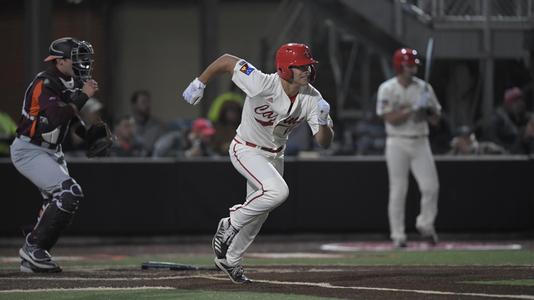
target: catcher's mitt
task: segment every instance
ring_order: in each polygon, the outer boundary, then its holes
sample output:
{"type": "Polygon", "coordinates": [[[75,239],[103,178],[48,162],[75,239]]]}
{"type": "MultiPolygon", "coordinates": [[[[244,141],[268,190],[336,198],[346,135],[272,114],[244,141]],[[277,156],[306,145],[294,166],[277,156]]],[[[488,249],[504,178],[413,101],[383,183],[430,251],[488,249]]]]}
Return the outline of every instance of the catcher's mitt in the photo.
{"type": "Polygon", "coordinates": [[[109,154],[109,150],[113,143],[112,135],[110,130],[106,123],[102,122],[93,125],[89,128],[85,134],[85,139],[88,145],[88,149],[86,153],[87,157],[95,157],[106,156],[109,154]]]}

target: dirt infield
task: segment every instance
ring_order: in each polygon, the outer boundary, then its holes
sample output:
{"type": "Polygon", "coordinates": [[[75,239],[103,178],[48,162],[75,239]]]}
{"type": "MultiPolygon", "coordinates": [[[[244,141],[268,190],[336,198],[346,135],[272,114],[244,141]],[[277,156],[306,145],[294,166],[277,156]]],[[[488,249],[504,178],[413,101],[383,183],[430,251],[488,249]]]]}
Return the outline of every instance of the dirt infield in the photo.
{"type": "Polygon", "coordinates": [[[5,270],[0,273],[0,290],[23,290],[61,288],[118,287],[140,287],[151,286],[198,290],[239,291],[266,292],[352,299],[406,299],[423,298],[442,299],[485,298],[517,298],[521,295],[533,295],[522,299],[534,299],[534,286],[481,285],[467,282],[486,280],[498,280],[502,278],[533,279],[534,267],[413,267],[385,266],[363,267],[329,266],[312,267],[293,266],[255,267],[247,267],[247,274],[255,281],[251,284],[241,285],[232,284],[221,272],[205,271],[188,271],[184,272],[155,270],[142,271],[130,268],[83,271],[74,271],[68,270],[62,273],[45,275],[29,274],[5,270]]]}
{"type": "MultiPolygon", "coordinates": [[[[141,270],[139,260],[152,255],[172,259],[170,255],[179,255],[183,258],[198,257],[205,263],[209,263],[208,257],[212,254],[208,243],[154,246],[128,246],[58,247],[57,257],[63,257],[64,272],[57,274],[26,274],[18,271],[16,261],[16,247],[0,248],[0,257],[6,264],[0,268],[0,294],[17,290],[25,292],[43,289],[128,288],[150,287],[212,291],[275,293],[351,299],[534,299],[534,284],[513,285],[498,283],[503,280],[521,280],[534,281],[534,256],[531,264],[527,256],[526,265],[442,265],[358,265],[313,263],[323,257],[336,260],[337,255],[330,252],[319,251],[321,242],[310,243],[289,244],[273,243],[261,244],[251,250],[261,254],[272,253],[280,255],[284,251],[293,250],[293,254],[303,253],[318,254],[317,258],[307,258],[305,263],[292,264],[284,263],[271,265],[255,264],[246,264],[246,273],[254,282],[250,284],[240,285],[232,284],[223,272],[211,271],[191,271],[141,270]],[[130,259],[138,259],[128,266],[117,264],[95,264],[96,261],[126,261],[130,259]]],[[[369,257],[389,257],[408,252],[390,252],[376,254],[369,257]]],[[[266,259],[271,262],[277,259],[266,259]]]]}

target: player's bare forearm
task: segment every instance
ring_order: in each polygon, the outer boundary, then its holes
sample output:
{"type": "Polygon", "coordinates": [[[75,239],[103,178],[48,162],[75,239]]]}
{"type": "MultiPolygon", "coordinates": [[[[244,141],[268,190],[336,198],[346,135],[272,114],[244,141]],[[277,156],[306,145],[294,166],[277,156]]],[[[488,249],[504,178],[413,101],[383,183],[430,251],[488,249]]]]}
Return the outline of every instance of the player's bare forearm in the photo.
{"type": "Polygon", "coordinates": [[[207,67],[198,78],[202,83],[207,84],[211,78],[218,74],[225,73],[232,73],[236,63],[241,59],[237,57],[229,54],[224,54],[218,58],[207,67]]]}
{"type": "Polygon", "coordinates": [[[332,142],[334,137],[334,133],[332,129],[332,128],[327,125],[321,125],[319,126],[319,130],[314,136],[317,143],[322,147],[326,149],[330,146],[332,142]]]}
{"type": "Polygon", "coordinates": [[[384,117],[385,121],[393,125],[398,125],[403,123],[408,120],[408,119],[411,115],[413,112],[411,108],[410,107],[406,107],[399,110],[395,111],[394,111],[384,114],[384,117]]]}

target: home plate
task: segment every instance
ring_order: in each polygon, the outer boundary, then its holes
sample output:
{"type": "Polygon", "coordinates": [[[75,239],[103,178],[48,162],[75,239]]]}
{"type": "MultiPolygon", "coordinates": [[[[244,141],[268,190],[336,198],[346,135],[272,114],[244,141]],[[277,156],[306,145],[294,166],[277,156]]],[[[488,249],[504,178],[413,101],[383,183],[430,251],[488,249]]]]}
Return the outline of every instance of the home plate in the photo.
{"type": "MultiPolygon", "coordinates": [[[[520,244],[509,244],[485,242],[441,242],[434,246],[433,246],[426,242],[408,242],[406,248],[402,248],[403,251],[415,251],[438,250],[519,250],[523,248],[520,244]]],[[[368,251],[385,251],[396,250],[396,249],[391,242],[347,242],[343,243],[335,243],[325,244],[321,246],[321,250],[328,251],[345,252],[368,251]]]]}

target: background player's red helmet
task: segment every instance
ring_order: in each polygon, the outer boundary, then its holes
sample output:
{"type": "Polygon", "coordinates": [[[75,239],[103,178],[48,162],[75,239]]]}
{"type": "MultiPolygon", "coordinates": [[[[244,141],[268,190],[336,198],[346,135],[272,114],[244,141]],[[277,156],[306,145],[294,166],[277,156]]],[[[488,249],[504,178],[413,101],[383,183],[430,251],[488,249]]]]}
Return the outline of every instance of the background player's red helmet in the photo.
{"type": "Polygon", "coordinates": [[[393,65],[396,73],[401,73],[402,71],[402,66],[405,65],[420,65],[420,60],[418,56],[418,52],[414,49],[408,48],[401,48],[397,50],[396,50],[393,56],[393,65]]]}
{"type": "Polygon", "coordinates": [[[314,81],[316,73],[314,64],[318,64],[318,61],[314,60],[311,54],[311,52],[308,46],[304,44],[294,43],[283,44],[277,51],[276,56],[276,67],[278,75],[283,79],[288,81],[292,80],[293,76],[293,72],[290,68],[294,66],[300,66],[311,65],[310,83],[314,81]]]}

